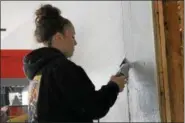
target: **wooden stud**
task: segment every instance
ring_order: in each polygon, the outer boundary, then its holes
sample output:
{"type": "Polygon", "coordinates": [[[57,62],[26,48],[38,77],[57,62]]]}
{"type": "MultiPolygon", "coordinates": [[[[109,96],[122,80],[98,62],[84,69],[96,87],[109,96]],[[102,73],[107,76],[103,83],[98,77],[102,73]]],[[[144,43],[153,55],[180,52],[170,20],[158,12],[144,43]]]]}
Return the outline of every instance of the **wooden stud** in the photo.
{"type": "Polygon", "coordinates": [[[158,85],[159,101],[159,105],[161,120],[163,122],[171,122],[171,111],[169,90],[168,75],[167,65],[166,50],[166,38],[164,32],[164,25],[163,10],[162,1],[153,1],[153,13],[154,27],[155,41],[156,53],[156,57],[158,76],[158,85]]]}
{"type": "Polygon", "coordinates": [[[161,122],[184,122],[184,70],[183,72],[184,64],[184,53],[182,53],[182,51],[184,43],[184,15],[182,14],[184,10],[184,1],[153,1],[154,28],[155,40],[156,54],[156,58],[158,70],[158,81],[159,103],[161,119],[161,122]]]}
{"type": "Polygon", "coordinates": [[[165,30],[166,36],[167,37],[166,44],[167,50],[168,72],[168,76],[170,91],[170,95],[171,101],[170,99],[171,106],[171,110],[172,122],[183,122],[184,120],[184,76],[183,68],[184,64],[184,57],[181,53],[182,39],[180,34],[182,33],[179,31],[180,25],[179,21],[178,8],[177,1],[171,1],[169,2],[164,2],[164,17],[166,22],[166,26],[168,30],[165,30]]]}

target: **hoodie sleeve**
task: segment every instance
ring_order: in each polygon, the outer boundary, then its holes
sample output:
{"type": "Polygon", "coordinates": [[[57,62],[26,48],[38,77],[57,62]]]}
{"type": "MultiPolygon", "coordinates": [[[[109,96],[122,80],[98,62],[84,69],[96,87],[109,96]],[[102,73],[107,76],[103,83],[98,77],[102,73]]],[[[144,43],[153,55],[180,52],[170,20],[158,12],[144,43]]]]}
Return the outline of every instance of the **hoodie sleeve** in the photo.
{"type": "Polygon", "coordinates": [[[75,115],[83,119],[98,119],[104,117],[108,112],[110,108],[111,107],[112,107],[116,100],[119,92],[119,88],[117,84],[110,82],[106,85],[102,86],[100,90],[96,91],[94,86],[93,84],[85,72],[81,67],[74,65],[67,65],[66,64],[65,69],[60,69],[58,68],[56,72],[57,81],[60,83],[61,91],[64,97],[66,103],[69,109],[73,111],[75,115]]]}

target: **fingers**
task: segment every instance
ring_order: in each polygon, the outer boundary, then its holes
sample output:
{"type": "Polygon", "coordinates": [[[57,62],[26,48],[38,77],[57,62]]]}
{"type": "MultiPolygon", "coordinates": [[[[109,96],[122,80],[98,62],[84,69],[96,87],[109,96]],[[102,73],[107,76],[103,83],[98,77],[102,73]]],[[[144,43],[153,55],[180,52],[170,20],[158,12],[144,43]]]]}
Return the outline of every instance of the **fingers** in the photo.
{"type": "Polygon", "coordinates": [[[128,80],[128,77],[127,76],[124,80],[126,84],[128,80]]]}
{"type": "Polygon", "coordinates": [[[111,79],[120,78],[126,81],[128,81],[128,77],[123,76],[125,75],[117,76],[113,75],[112,74],[111,79]]]}
{"type": "Polygon", "coordinates": [[[113,75],[112,77],[111,75],[111,81],[116,83],[119,87],[121,93],[123,91],[126,83],[127,83],[128,79],[128,77],[122,76],[124,75],[118,76],[113,75]]]}
{"type": "Polygon", "coordinates": [[[112,74],[111,79],[115,78],[114,74],[113,76],[112,74]]]}
{"type": "Polygon", "coordinates": [[[124,80],[126,83],[128,81],[128,77],[126,77],[122,75],[121,77],[120,75],[120,79],[124,80]]]}

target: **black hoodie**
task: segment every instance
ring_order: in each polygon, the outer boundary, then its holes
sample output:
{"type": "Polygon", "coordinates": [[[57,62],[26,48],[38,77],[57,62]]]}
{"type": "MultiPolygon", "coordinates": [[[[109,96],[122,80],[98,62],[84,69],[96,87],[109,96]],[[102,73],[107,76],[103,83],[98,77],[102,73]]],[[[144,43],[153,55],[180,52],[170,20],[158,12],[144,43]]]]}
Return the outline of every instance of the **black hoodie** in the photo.
{"type": "Polygon", "coordinates": [[[110,108],[115,102],[117,98],[119,92],[119,88],[116,83],[110,82],[106,85],[102,86],[100,90],[96,91],[93,84],[83,69],[67,59],[60,51],[54,48],[48,48],[44,47],[39,49],[33,50],[32,52],[25,56],[24,61],[24,70],[25,74],[29,80],[33,80],[34,76],[40,72],[42,76],[40,83],[39,97],[37,103],[37,117],[38,121],[49,122],[91,122],[95,119],[99,119],[106,115],[110,108]]]}

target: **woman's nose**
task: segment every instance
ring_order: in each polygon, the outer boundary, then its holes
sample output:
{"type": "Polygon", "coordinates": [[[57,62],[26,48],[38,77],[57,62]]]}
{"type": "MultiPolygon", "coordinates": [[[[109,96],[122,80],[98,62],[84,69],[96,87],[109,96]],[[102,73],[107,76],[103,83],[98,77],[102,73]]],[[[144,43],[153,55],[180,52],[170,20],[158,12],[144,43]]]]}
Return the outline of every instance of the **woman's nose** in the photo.
{"type": "Polygon", "coordinates": [[[74,40],[74,44],[76,47],[77,43],[76,40],[74,40]]]}

